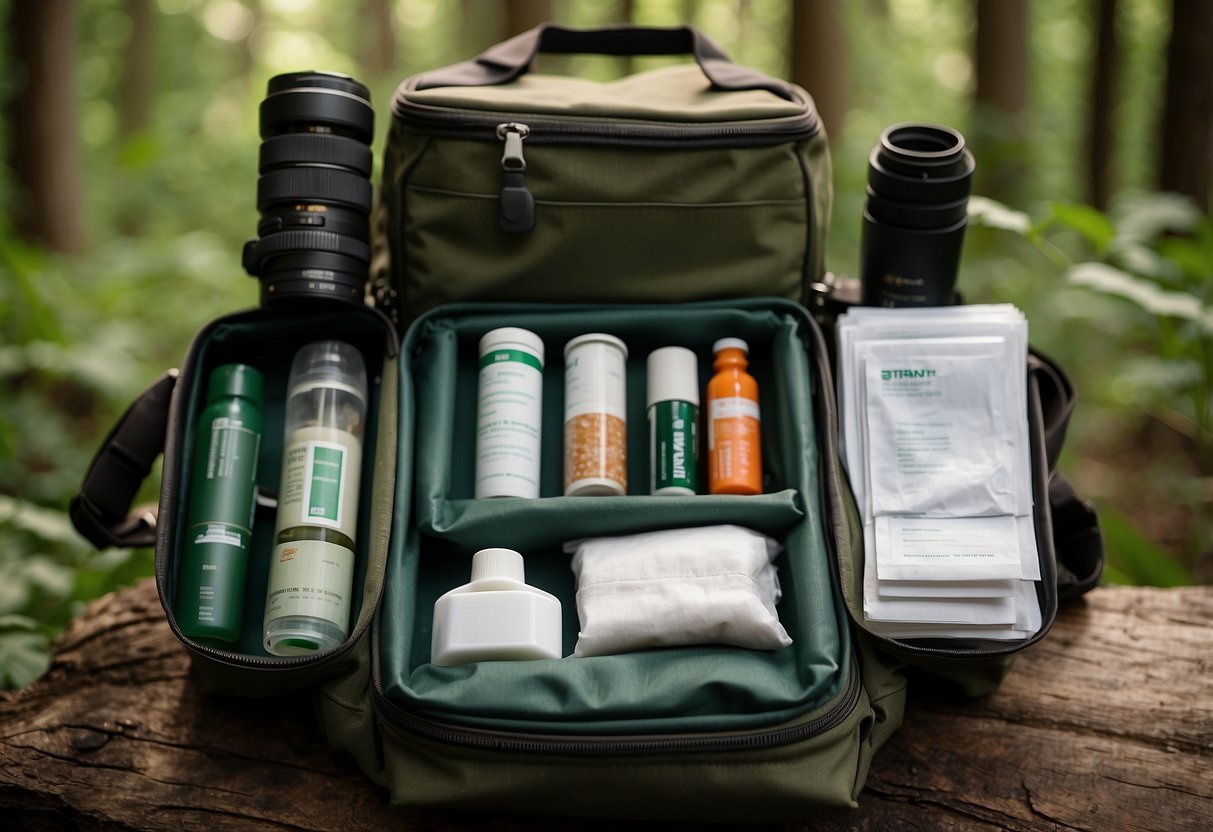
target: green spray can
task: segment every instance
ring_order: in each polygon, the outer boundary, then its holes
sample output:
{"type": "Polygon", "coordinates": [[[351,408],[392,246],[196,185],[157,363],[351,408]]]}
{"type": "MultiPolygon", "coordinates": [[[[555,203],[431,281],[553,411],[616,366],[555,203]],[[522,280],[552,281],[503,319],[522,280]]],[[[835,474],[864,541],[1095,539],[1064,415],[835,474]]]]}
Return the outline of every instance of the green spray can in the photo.
{"type": "Polygon", "coordinates": [[[649,424],[650,472],[650,494],[660,496],[691,496],[697,493],[698,471],[697,425],[699,414],[698,359],[692,351],[682,347],[672,346],[658,349],[649,354],[647,361],[647,411],[649,424]]]}
{"type": "Polygon", "coordinates": [[[257,462],[263,428],[262,409],[263,376],[255,369],[242,363],[217,366],[209,378],[206,406],[198,420],[183,555],[180,565],[175,610],[176,621],[185,636],[205,641],[236,642],[241,638],[246,577],[251,546],[257,462]]]}

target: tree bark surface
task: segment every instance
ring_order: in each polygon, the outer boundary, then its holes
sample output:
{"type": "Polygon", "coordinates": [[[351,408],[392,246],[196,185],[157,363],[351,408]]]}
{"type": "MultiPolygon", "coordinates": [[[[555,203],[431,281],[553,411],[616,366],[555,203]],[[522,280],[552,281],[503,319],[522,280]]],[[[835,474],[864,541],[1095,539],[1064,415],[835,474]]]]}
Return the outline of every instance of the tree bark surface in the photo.
{"type": "MultiPolygon", "coordinates": [[[[829,813],[782,827],[789,830],[985,830],[1076,829],[1208,830],[1213,809],[1213,586],[1178,589],[1104,588],[1063,609],[1050,636],[1020,657],[999,692],[976,702],[947,699],[916,683],[902,728],[875,759],[858,811],[829,813]]],[[[238,700],[203,696],[190,675],[188,658],[165,624],[151,579],[94,602],[61,638],[48,674],[24,691],[0,694],[0,829],[166,830],[440,830],[456,828],[577,830],[619,828],[616,822],[396,808],[343,756],[330,750],[312,725],[306,699],[238,700]]],[[[653,824],[652,829],[693,829],[695,824],[653,824]]]]}

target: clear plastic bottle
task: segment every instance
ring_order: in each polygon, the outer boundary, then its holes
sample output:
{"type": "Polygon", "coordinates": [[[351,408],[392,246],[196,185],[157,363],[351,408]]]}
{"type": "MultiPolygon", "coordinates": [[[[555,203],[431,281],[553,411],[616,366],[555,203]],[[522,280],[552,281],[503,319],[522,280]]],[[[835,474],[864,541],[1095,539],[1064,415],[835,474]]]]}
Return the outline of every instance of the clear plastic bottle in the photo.
{"type": "Polygon", "coordinates": [[[619,338],[605,333],[589,333],[570,340],[565,346],[564,496],[621,496],[627,494],[627,432],[626,373],[627,347],[619,338]]]}
{"type": "Polygon", "coordinates": [[[295,355],[288,384],[282,475],[279,484],[279,504],[264,618],[264,647],[274,655],[299,655],[338,646],[348,634],[355,556],[355,541],[368,382],[362,356],[354,346],[340,341],[320,341],[307,345],[295,355]]]}
{"type": "Polygon", "coordinates": [[[748,372],[748,344],[741,338],[724,338],[713,345],[715,375],[709,382],[707,389],[707,421],[709,476],[709,493],[714,494],[754,495],[762,492],[760,417],[757,382],[748,372]]]}

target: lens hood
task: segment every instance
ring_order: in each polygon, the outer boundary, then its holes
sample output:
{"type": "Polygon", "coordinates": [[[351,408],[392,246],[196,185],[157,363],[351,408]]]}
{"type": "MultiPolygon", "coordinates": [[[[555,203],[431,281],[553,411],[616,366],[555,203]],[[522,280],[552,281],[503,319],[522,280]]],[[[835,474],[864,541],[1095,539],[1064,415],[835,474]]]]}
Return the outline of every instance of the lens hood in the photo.
{"type": "Polygon", "coordinates": [[[260,105],[260,132],[263,139],[287,132],[320,132],[317,128],[345,134],[367,145],[372,142],[374,116],[369,100],[369,92],[365,86],[346,76],[309,72],[277,76],[270,81],[267,96],[260,105]]]}

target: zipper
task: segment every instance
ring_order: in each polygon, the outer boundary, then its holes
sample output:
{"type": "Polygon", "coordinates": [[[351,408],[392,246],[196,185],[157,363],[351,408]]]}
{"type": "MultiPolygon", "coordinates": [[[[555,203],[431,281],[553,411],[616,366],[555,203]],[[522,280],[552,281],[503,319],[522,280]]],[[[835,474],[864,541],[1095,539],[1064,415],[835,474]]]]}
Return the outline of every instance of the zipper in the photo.
{"type": "Polygon", "coordinates": [[[530,134],[529,125],[515,122],[497,124],[495,131],[497,138],[504,143],[501,165],[502,173],[502,187],[499,200],[498,225],[503,232],[519,234],[528,233],[533,229],[535,222],[535,209],[533,196],[526,186],[525,179],[526,162],[523,153],[523,142],[530,134]]]}
{"type": "MultiPolygon", "coordinates": [[[[588,144],[603,143],[666,148],[744,147],[780,144],[790,140],[810,138],[820,132],[820,120],[807,99],[797,99],[806,108],[803,113],[775,118],[727,122],[660,122],[635,119],[609,119],[597,116],[549,116],[527,113],[525,123],[535,135],[531,137],[532,143],[588,144]]],[[[488,140],[496,139],[498,125],[514,122],[521,113],[440,107],[409,101],[410,84],[397,89],[392,102],[393,114],[407,124],[431,135],[488,140]]]]}
{"type": "MultiPolygon", "coordinates": [[[[858,703],[861,688],[855,655],[852,653],[847,680],[840,700],[826,713],[803,724],[785,728],[724,734],[716,733],[609,736],[605,735],[551,735],[467,727],[421,717],[390,701],[383,691],[378,661],[372,658],[373,700],[378,712],[396,727],[427,740],[497,752],[573,755],[625,755],[694,752],[700,753],[762,749],[791,744],[821,734],[842,723],[858,703]]],[[[373,657],[379,656],[378,633],[376,629],[373,657]]]]}

